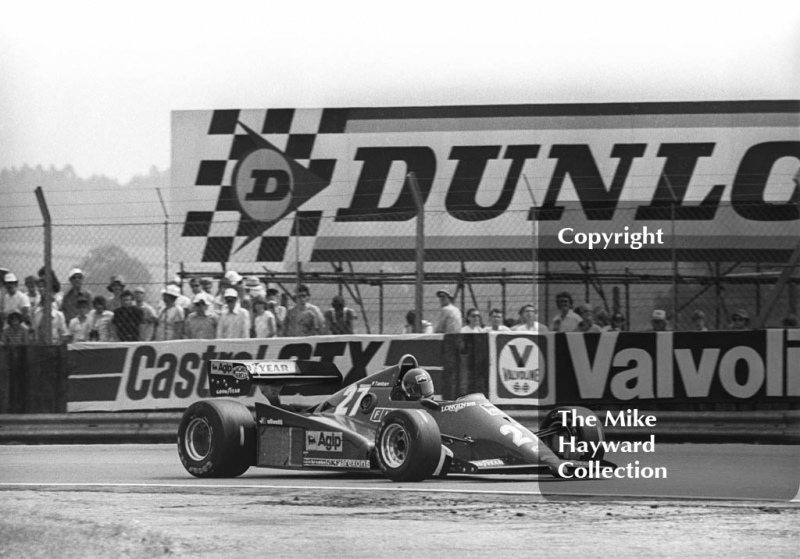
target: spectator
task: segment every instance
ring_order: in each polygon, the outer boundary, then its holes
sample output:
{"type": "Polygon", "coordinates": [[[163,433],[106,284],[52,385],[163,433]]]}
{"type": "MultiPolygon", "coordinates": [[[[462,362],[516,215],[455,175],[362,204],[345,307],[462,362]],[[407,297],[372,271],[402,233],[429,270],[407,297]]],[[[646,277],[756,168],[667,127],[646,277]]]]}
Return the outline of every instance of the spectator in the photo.
{"type": "Polygon", "coordinates": [[[250,329],[250,313],[239,304],[239,295],[235,288],[228,288],[223,294],[223,298],[225,305],[218,321],[217,332],[217,338],[225,339],[248,338],[250,329]]]}
{"type": "Polygon", "coordinates": [[[606,331],[610,329],[611,321],[609,314],[603,309],[595,310],[594,316],[594,320],[595,324],[599,327],[601,331],[606,331]]]}
{"type": "Polygon", "coordinates": [[[143,322],[140,336],[142,341],[149,341],[153,339],[154,330],[157,323],[158,314],[152,306],[145,301],[145,289],[139,285],[133,290],[134,298],[134,302],[135,306],[141,309],[143,313],[143,322]]]}
{"type": "Polygon", "coordinates": [[[4,328],[7,327],[5,314],[4,313],[5,308],[4,303],[6,295],[6,291],[3,285],[5,276],[9,271],[6,267],[0,267],[0,328],[4,328]]]}
{"type": "Polygon", "coordinates": [[[184,310],[184,316],[188,315],[190,311],[192,304],[192,298],[187,296],[183,294],[182,278],[176,275],[170,283],[170,284],[175,286],[178,290],[178,296],[176,300],[176,305],[184,310]]]}
{"type": "Polygon", "coordinates": [[[200,278],[192,277],[189,281],[189,285],[192,292],[190,298],[193,304],[195,296],[203,292],[200,278]]]}
{"type": "Polygon", "coordinates": [[[750,329],[750,320],[747,311],[743,309],[739,309],[734,312],[731,316],[731,322],[728,327],[729,329],[734,330],[745,330],[750,329]]]}
{"type": "Polygon", "coordinates": [[[78,299],[83,298],[88,301],[92,301],[92,295],[90,291],[86,290],[83,286],[84,275],[81,269],[77,268],[73,268],[69,273],[68,279],[71,285],[70,289],[63,296],[61,305],[61,309],[64,314],[65,318],[69,324],[78,314],[77,303],[78,299]]]}
{"type": "Polygon", "coordinates": [[[271,311],[267,309],[267,300],[263,295],[259,294],[252,298],[251,303],[253,307],[253,322],[251,330],[251,338],[270,338],[277,336],[277,327],[275,317],[271,311]]]}
{"type": "Polygon", "coordinates": [[[457,307],[452,304],[453,297],[447,289],[441,289],[436,292],[441,306],[440,315],[435,331],[437,333],[460,333],[463,324],[461,312],[457,307]]]}
{"type": "Polygon", "coordinates": [[[80,296],[76,301],[77,315],[71,319],[68,325],[68,343],[81,342],[90,341],[90,335],[92,323],[88,315],[90,311],[90,299],[84,296],[80,296]]]}
{"type": "MultiPolygon", "coordinates": [[[[51,280],[51,294],[53,299],[57,304],[57,308],[60,308],[62,302],[63,296],[61,292],[61,285],[54,271],[52,269],[50,274],[51,280]]],[[[38,282],[43,297],[46,281],[45,283],[46,267],[41,267],[38,272],[39,281],[38,282]]]]}
{"type": "Polygon", "coordinates": [[[796,328],[800,327],[800,321],[795,314],[788,314],[781,320],[781,328],[796,328]]]}
{"type": "Polygon", "coordinates": [[[697,331],[708,331],[706,324],[706,314],[702,311],[698,309],[693,312],[691,316],[692,324],[692,330],[697,331]]]}
{"type": "Polygon", "coordinates": [[[0,345],[28,345],[30,342],[30,335],[28,327],[22,321],[24,316],[17,310],[13,310],[8,313],[7,320],[7,325],[0,336],[0,345]]]}
{"type": "Polygon", "coordinates": [[[576,331],[583,332],[593,332],[597,333],[602,332],[602,328],[594,322],[594,308],[589,304],[587,303],[577,308],[576,312],[582,319],[576,331]]]}
{"type": "Polygon", "coordinates": [[[489,331],[510,331],[510,328],[503,324],[503,312],[499,309],[496,308],[491,310],[489,317],[490,321],[489,325],[486,330],[489,331]]]}
{"type": "Polygon", "coordinates": [[[576,331],[580,322],[584,319],[572,310],[573,304],[572,295],[568,292],[564,291],[556,294],[556,303],[558,312],[551,322],[550,329],[555,332],[569,332],[576,331]]]}
{"type": "Polygon", "coordinates": [[[259,295],[265,295],[266,289],[257,276],[249,276],[244,279],[243,286],[244,290],[241,296],[240,304],[245,308],[252,312],[252,300],[259,295]]]}
{"type": "Polygon", "coordinates": [[[91,322],[90,335],[90,341],[110,342],[114,340],[112,322],[114,314],[106,308],[106,300],[103,296],[99,295],[92,298],[92,303],[93,311],[88,315],[91,322]]]}
{"type": "Polygon", "coordinates": [[[216,338],[218,322],[218,316],[212,311],[208,309],[213,306],[213,298],[208,294],[202,291],[196,294],[192,300],[194,311],[186,318],[185,337],[189,339],[212,339],[216,338]]]}
{"type": "Polygon", "coordinates": [[[31,324],[31,307],[30,300],[27,295],[18,290],[18,280],[15,274],[10,272],[5,274],[4,281],[5,292],[4,305],[4,309],[5,317],[16,311],[20,313],[24,324],[31,324]]]}
{"type": "Polygon", "coordinates": [[[144,321],[144,313],[141,308],[135,306],[133,293],[129,290],[124,290],[121,294],[122,306],[115,310],[112,322],[115,329],[117,340],[127,342],[141,341],[141,332],[144,321]]]}
{"type": "Polygon", "coordinates": [[[302,284],[298,286],[295,296],[296,303],[295,306],[288,310],[285,325],[285,335],[290,337],[297,336],[312,336],[325,334],[325,320],[322,312],[317,306],[310,303],[310,290],[306,285],[302,284]]]}
{"type": "Polygon", "coordinates": [[[527,332],[542,333],[550,331],[546,326],[536,321],[537,313],[536,307],[532,304],[526,304],[520,310],[520,314],[523,318],[523,322],[517,325],[512,328],[513,331],[527,332]]]}
{"type": "Polygon", "coordinates": [[[470,308],[467,312],[467,324],[461,328],[461,333],[479,333],[484,332],[484,329],[481,318],[481,312],[475,308],[470,308]]]}
{"type": "Polygon", "coordinates": [[[25,278],[25,293],[28,297],[30,301],[31,308],[35,308],[39,303],[42,296],[39,290],[38,280],[34,275],[30,275],[25,278]]]}
{"type": "Polygon", "coordinates": [[[109,285],[107,286],[107,290],[112,293],[111,298],[107,300],[106,306],[111,312],[122,306],[121,295],[122,292],[125,288],[125,282],[123,276],[119,275],[115,275],[111,277],[109,285]]]}
{"type": "Polygon", "coordinates": [[[666,310],[657,309],[652,312],[651,318],[651,328],[646,331],[667,331],[668,327],[666,310]]]}
{"type": "MultiPolygon", "coordinates": [[[[410,334],[415,333],[416,314],[414,310],[409,310],[406,315],[406,324],[404,328],[402,333],[406,334],[410,334]]],[[[427,334],[433,334],[433,327],[431,322],[423,319],[421,322],[422,332],[420,333],[427,334]]]]}
{"type": "Polygon", "coordinates": [[[610,324],[605,331],[623,331],[625,325],[626,319],[622,313],[617,312],[612,315],[610,324]]]}
{"type": "MultiPolygon", "coordinates": [[[[50,324],[51,332],[49,343],[57,345],[63,343],[67,338],[69,334],[66,322],[63,313],[58,310],[57,302],[51,302],[49,311],[51,316],[50,324]]],[[[39,343],[48,343],[46,334],[45,321],[43,320],[45,309],[45,303],[43,297],[39,305],[34,309],[32,319],[32,330],[34,335],[34,339],[39,343]]]]}
{"type": "Polygon", "coordinates": [[[280,336],[283,335],[284,329],[284,325],[287,315],[287,311],[286,307],[282,305],[278,298],[278,289],[273,286],[269,286],[266,291],[267,309],[275,315],[276,323],[276,336],[280,336]]]}
{"type": "Polygon", "coordinates": [[[162,300],[164,305],[158,313],[153,339],[155,341],[160,341],[177,340],[183,338],[185,317],[184,309],[176,304],[178,299],[181,294],[179,288],[173,284],[169,284],[161,291],[162,295],[162,300]]]}
{"type": "Polygon", "coordinates": [[[212,292],[213,286],[213,279],[210,277],[203,277],[199,279],[199,283],[203,292],[207,293],[209,295],[213,296],[212,292]]]}
{"type": "Polygon", "coordinates": [[[327,330],[331,334],[341,335],[342,334],[354,334],[354,329],[353,322],[357,319],[357,315],[355,311],[344,304],[344,299],[341,295],[337,295],[332,298],[331,304],[331,308],[326,310],[324,314],[327,330]]]}

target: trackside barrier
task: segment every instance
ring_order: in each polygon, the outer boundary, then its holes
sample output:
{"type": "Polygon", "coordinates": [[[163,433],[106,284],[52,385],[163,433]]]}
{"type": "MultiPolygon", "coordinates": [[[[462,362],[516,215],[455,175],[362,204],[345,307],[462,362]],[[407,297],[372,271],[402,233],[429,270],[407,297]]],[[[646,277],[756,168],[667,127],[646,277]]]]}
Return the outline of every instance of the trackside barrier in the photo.
{"type": "MultiPolygon", "coordinates": [[[[144,413],[128,412],[124,413],[39,414],[29,415],[0,415],[0,444],[94,444],[117,443],[176,443],[181,412],[158,412],[144,413]]],[[[655,427],[647,430],[612,426],[605,428],[610,440],[636,440],[654,434],[658,442],[716,443],[800,444],[800,410],[760,412],[651,412],[657,419],[655,427]]],[[[510,415],[528,427],[533,427],[538,421],[539,414],[532,410],[508,410],[510,415]]],[[[605,422],[605,412],[598,412],[601,419],[605,422]]]]}

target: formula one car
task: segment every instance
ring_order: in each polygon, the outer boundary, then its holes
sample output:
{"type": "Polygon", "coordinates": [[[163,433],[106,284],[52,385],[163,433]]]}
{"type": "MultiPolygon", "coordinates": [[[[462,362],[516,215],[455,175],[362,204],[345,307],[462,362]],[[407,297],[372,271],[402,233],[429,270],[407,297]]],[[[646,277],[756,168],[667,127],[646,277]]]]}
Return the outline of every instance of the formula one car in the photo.
{"type": "MultiPolygon", "coordinates": [[[[341,386],[342,376],[333,363],[285,360],[259,361],[210,361],[208,382],[213,396],[249,395],[253,385],[260,385],[269,403],[256,403],[255,417],[245,405],[233,399],[200,400],[189,407],[181,419],[178,436],[179,456],[187,472],[197,477],[236,477],[253,466],[284,469],[320,469],[344,471],[379,471],[395,482],[417,481],[454,474],[479,474],[547,472],[560,476],[559,467],[575,468],[602,458],[602,448],[595,454],[568,451],[585,445],[568,446],[560,453],[559,439],[600,443],[604,437],[602,425],[596,418],[592,427],[583,421],[568,425],[558,408],[548,413],[534,433],[493,405],[483,394],[470,394],[451,401],[433,401],[434,386],[429,374],[419,367],[415,357],[406,354],[399,363],[345,387],[318,404],[307,408],[281,403],[279,396],[282,386],[329,383],[341,386]]],[[[569,408],[570,412],[585,417],[596,416],[586,408],[569,408]]]]}

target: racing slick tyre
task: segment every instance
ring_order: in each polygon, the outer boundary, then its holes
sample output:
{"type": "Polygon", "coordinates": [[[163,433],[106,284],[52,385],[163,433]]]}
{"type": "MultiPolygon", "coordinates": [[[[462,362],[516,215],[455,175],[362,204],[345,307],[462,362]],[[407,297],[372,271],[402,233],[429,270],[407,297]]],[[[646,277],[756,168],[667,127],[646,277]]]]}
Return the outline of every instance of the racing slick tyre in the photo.
{"type": "Polygon", "coordinates": [[[256,450],[256,425],[250,410],[242,403],[230,400],[207,400],[194,403],[183,413],[178,432],[178,449],[181,462],[189,473],[200,478],[236,477],[247,471],[251,465],[255,464],[256,450]]]}
{"type": "Polygon", "coordinates": [[[602,460],[604,453],[604,449],[601,445],[594,454],[591,450],[586,452],[570,451],[560,452],[559,440],[564,439],[569,442],[572,436],[576,442],[598,443],[604,441],[604,430],[601,422],[597,415],[589,409],[581,407],[558,407],[549,412],[541,424],[539,430],[543,431],[547,429],[557,429],[556,433],[542,438],[546,445],[560,458],[566,460],[602,460]],[[573,409],[576,416],[583,418],[595,417],[594,425],[586,425],[584,421],[575,421],[576,425],[563,424],[561,411],[569,411],[571,417],[573,409]]]}
{"type": "Polygon", "coordinates": [[[438,466],[442,455],[441,435],[437,423],[425,410],[394,410],[385,416],[377,432],[375,448],[378,462],[382,471],[390,480],[398,482],[420,481],[432,477],[438,466]]]}

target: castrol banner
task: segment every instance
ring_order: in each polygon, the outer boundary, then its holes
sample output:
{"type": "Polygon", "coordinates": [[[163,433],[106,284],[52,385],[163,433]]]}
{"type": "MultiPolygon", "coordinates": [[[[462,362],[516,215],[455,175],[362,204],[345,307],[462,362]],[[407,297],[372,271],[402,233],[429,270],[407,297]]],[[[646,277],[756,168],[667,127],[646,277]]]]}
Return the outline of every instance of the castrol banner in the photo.
{"type": "Polygon", "coordinates": [[[524,333],[489,334],[490,368],[490,399],[497,403],[537,406],[551,404],[628,404],[649,401],[682,403],[773,402],[800,399],[800,329],[692,332],[606,332],[599,334],[567,333],[528,334],[524,333]]]}
{"type": "MultiPolygon", "coordinates": [[[[217,360],[282,360],[295,359],[333,362],[343,375],[345,385],[399,362],[403,355],[411,354],[437,379],[441,371],[441,335],[418,335],[388,336],[367,335],[363,336],[323,336],[307,338],[288,338],[225,340],[191,340],[144,343],[78,343],[68,346],[68,412],[92,411],[183,410],[194,401],[211,397],[208,379],[208,363],[217,360]]],[[[310,385],[284,388],[289,403],[311,403],[322,400],[321,395],[333,393],[337,387],[310,385]]],[[[256,388],[240,398],[248,405],[263,397],[256,388]]]]}
{"type": "Polygon", "coordinates": [[[532,247],[539,260],[660,260],[675,247],[683,260],[742,260],[743,251],[759,251],[759,260],[784,262],[795,245],[800,188],[795,181],[800,157],[800,100],[746,101],[294,109],[274,108],[172,112],[172,177],[165,195],[170,214],[183,220],[179,243],[183,261],[194,263],[269,263],[273,270],[294,262],[374,261],[414,261],[416,214],[409,173],[416,177],[426,214],[426,261],[530,261],[532,247]]]}

